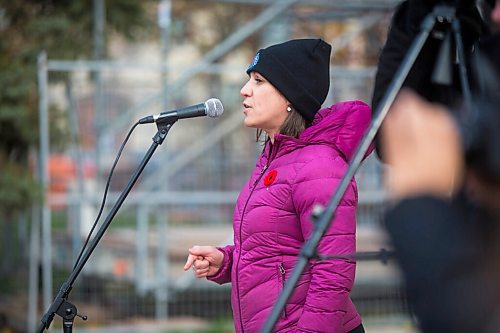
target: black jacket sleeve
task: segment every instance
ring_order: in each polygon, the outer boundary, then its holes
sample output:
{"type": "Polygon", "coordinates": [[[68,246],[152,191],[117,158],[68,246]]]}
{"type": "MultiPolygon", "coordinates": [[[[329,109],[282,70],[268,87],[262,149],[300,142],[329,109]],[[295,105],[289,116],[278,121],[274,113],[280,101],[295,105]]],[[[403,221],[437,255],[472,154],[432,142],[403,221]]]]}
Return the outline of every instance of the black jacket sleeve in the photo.
{"type": "Polygon", "coordinates": [[[421,197],[405,200],[386,213],[386,226],[404,277],[409,302],[419,321],[423,332],[485,332],[484,326],[491,321],[493,306],[496,302],[489,294],[490,290],[486,281],[479,251],[476,234],[466,220],[467,215],[461,207],[432,197],[421,197]]]}

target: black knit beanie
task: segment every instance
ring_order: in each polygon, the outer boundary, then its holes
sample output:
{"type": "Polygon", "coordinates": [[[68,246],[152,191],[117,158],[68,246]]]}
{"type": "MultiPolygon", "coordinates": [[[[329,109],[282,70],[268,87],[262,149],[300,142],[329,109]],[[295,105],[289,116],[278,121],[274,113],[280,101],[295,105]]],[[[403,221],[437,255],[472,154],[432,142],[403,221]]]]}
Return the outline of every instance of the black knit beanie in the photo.
{"type": "Polygon", "coordinates": [[[281,92],[292,105],[306,120],[311,121],[319,110],[327,95],[329,90],[330,78],[329,71],[331,47],[328,43],[320,39],[297,39],[274,45],[258,51],[253,61],[246,71],[248,75],[253,71],[257,72],[264,76],[275,88],[281,92]]]}

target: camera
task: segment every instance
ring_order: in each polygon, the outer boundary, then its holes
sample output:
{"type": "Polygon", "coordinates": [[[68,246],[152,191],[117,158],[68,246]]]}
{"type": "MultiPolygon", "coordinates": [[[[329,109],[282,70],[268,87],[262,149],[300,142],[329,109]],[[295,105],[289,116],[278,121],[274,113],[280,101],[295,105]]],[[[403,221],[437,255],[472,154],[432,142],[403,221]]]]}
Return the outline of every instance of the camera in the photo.
{"type": "MultiPolygon", "coordinates": [[[[421,77],[415,87],[420,94],[431,101],[446,105],[456,119],[461,131],[467,166],[475,169],[486,180],[500,185],[500,109],[500,66],[498,62],[500,55],[498,50],[492,50],[491,45],[500,45],[500,39],[495,42],[483,43],[482,39],[489,39],[491,30],[490,13],[495,4],[495,0],[465,0],[451,1],[413,0],[413,9],[424,4],[431,7],[444,6],[453,9],[454,15],[453,19],[460,23],[455,26],[451,23],[446,24],[438,17],[433,36],[434,40],[422,50],[422,59],[416,65],[414,75],[427,71],[426,75],[421,77]],[[439,51],[436,57],[435,50],[436,46],[439,51]]],[[[409,11],[410,22],[415,14],[409,11]]],[[[439,16],[431,8],[427,9],[439,16]]]]}
{"type": "Polygon", "coordinates": [[[497,64],[493,62],[487,57],[479,52],[474,57],[472,63],[472,68],[475,81],[475,85],[472,94],[472,100],[469,106],[464,106],[463,110],[457,113],[457,120],[461,131],[464,144],[466,162],[468,166],[478,171],[484,179],[500,185],[500,93],[500,71],[497,64]]]}

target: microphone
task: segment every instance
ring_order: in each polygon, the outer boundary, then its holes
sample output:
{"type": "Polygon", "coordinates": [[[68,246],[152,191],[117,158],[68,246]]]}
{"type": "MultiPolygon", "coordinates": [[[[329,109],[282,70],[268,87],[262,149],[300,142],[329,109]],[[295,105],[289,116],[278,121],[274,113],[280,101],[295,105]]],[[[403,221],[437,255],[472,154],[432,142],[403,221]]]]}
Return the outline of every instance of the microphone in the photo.
{"type": "Polygon", "coordinates": [[[176,110],[163,112],[159,114],[153,115],[148,116],[140,119],[139,122],[140,124],[144,124],[156,122],[157,123],[167,119],[175,121],[179,119],[199,117],[204,116],[208,116],[214,118],[219,117],[223,112],[223,106],[220,100],[215,98],[211,98],[204,103],[186,107],[176,110]]]}

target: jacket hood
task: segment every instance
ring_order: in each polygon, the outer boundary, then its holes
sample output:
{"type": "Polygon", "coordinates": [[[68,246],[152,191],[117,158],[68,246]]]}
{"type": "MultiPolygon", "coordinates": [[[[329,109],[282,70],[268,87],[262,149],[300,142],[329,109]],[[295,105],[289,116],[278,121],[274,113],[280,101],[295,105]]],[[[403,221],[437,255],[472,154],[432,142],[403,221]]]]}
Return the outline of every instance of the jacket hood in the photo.
{"type": "MultiPolygon", "coordinates": [[[[349,161],[354,153],[370,124],[371,118],[371,111],[369,106],[360,100],[340,102],[326,108],[321,109],[316,115],[311,125],[302,132],[298,139],[288,137],[278,134],[275,138],[275,142],[281,140],[289,140],[293,141],[291,149],[295,145],[324,144],[332,146],[337,150],[349,161]]],[[[374,147],[372,144],[365,155],[365,159],[372,151],[374,147]]]]}

